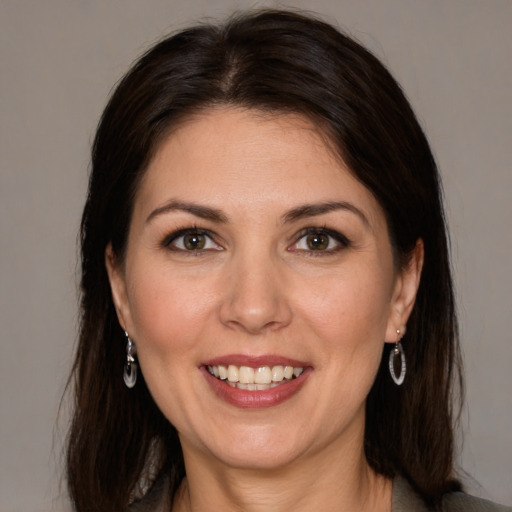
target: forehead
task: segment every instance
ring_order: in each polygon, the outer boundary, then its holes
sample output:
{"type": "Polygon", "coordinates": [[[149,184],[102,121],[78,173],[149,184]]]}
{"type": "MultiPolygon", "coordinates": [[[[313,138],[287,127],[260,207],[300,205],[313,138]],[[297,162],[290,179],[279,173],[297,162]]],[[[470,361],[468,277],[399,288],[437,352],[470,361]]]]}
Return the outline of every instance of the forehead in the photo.
{"type": "Polygon", "coordinates": [[[324,134],[310,121],[298,115],[282,114],[278,115],[232,108],[216,108],[189,118],[162,141],[149,165],[137,194],[136,209],[148,210],[172,198],[205,201],[212,206],[226,208],[231,207],[240,212],[247,209],[276,207],[293,208],[296,204],[322,201],[351,200],[361,204],[371,217],[380,209],[372,195],[352,174],[333,150],[324,134]]]}
{"type": "Polygon", "coordinates": [[[229,158],[235,159],[230,167],[240,175],[244,171],[248,172],[255,167],[270,164],[269,169],[273,168],[282,170],[286,163],[297,166],[300,160],[304,166],[311,164],[311,156],[320,165],[327,164],[331,167],[336,166],[344,167],[343,163],[336,153],[327,137],[308,119],[297,114],[271,113],[258,110],[226,107],[218,107],[197,113],[185,119],[160,142],[148,168],[160,168],[167,165],[171,159],[176,163],[175,170],[179,169],[178,163],[188,165],[195,171],[202,171],[202,164],[208,164],[210,172],[226,170],[229,158]]]}

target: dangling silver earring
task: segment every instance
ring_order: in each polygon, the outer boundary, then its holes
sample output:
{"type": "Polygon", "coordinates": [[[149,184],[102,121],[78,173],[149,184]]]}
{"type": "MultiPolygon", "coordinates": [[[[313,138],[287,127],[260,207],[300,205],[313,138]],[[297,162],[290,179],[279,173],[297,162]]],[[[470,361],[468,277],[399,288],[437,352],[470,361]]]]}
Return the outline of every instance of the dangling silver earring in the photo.
{"type": "Polygon", "coordinates": [[[128,333],[125,330],[126,342],[126,359],[123,376],[125,384],[128,388],[133,388],[136,383],[137,377],[137,365],[135,359],[136,351],[136,347],[129,337],[128,333]]]}
{"type": "Polygon", "coordinates": [[[397,386],[401,386],[404,381],[406,372],[406,363],[405,354],[402,346],[400,342],[400,330],[396,330],[398,338],[393,349],[390,351],[389,358],[389,369],[391,377],[397,386]],[[398,377],[395,372],[395,364],[400,356],[400,374],[398,377]]]}

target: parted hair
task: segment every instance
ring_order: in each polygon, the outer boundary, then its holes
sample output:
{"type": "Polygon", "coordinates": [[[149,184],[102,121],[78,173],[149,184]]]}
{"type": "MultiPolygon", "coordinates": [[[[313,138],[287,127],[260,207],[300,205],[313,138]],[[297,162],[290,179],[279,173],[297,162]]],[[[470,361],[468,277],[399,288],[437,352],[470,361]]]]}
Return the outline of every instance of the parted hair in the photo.
{"type": "Polygon", "coordinates": [[[407,378],[400,388],[393,383],[387,370],[388,348],[384,349],[381,365],[366,403],[365,454],[373,470],[388,477],[403,475],[428,504],[437,508],[444,493],[461,488],[454,475],[454,423],[458,416],[462,382],[455,306],[439,173],[428,142],[401,88],[379,60],[358,43],[329,24],[309,14],[288,11],[268,10],[238,14],[222,24],[201,24],[165,38],[144,54],[117,85],[101,117],[93,144],[89,187],[80,230],[81,257],[80,328],[76,357],[69,382],[74,407],[67,447],[67,481],[74,508],[80,512],[123,511],[135,497],[143,497],[153,482],[166,475],[171,500],[186,472],[177,432],[156,406],[141,375],[134,389],[126,389],[122,375],[125,358],[125,337],[116,317],[104,261],[106,247],[110,242],[117,261],[123,261],[134,200],[142,177],[161,140],[188,117],[216,106],[232,106],[253,109],[271,114],[292,113],[311,119],[353,174],[373,194],[385,213],[397,268],[405,265],[419,238],[424,242],[425,258],[419,290],[403,342],[407,359],[407,378]]]}

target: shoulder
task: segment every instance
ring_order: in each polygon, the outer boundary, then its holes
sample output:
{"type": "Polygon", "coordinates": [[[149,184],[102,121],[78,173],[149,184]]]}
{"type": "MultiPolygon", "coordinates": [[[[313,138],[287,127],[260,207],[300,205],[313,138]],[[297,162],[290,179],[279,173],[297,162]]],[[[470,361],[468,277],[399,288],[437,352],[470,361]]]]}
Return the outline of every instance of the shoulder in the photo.
{"type": "Polygon", "coordinates": [[[125,512],[165,512],[170,510],[170,504],[168,498],[168,480],[165,476],[164,478],[160,478],[156,481],[148,492],[139,500],[133,501],[128,507],[125,512]]]}
{"type": "Polygon", "coordinates": [[[501,505],[460,492],[453,492],[455,493],[450,493],[444,496],[443,501],[443,512],[512,512],[512,507],[501,505]]]}
{"type": "Polygon", "coordinates": [[[392,512],[429,512],[429,508],[426,505],[423,500],[412,488],[405,478],[398,476],[393,481],[392,508],[392,512]]]}
{"type": "MultiPolygon", "coordinates": [[[[504,506],[460,492],[454,492],[444,495],[442,502],[442,512],[512,512],[512,507],[504,506]]],[[[405,478],[401,477],[396,477],[393,483],[393,499],[392,512],[430,512],[430,510],[422,499],[411,487],[405,478]]]]}

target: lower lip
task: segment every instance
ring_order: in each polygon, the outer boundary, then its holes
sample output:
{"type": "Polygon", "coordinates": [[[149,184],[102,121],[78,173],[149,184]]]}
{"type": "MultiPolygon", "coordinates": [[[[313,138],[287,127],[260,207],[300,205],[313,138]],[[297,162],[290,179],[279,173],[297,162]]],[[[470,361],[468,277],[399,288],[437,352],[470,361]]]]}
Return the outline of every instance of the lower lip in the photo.
{"type": "Polygon", "coordinates": [[[275,406],[284,402],[296,394],[303,386],[311,372],[311,368],[306,368],[300,376],[288,382],[266,390],[257,390],[251,391],[237,388],[231,386],[224,381],[218,379],[209,373],[205,367],[200,368],[207,381],[219,397],[226,402],[240,408],[265,408],[275,406]]]}

